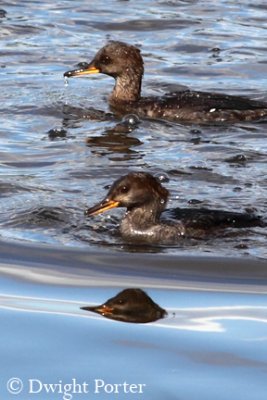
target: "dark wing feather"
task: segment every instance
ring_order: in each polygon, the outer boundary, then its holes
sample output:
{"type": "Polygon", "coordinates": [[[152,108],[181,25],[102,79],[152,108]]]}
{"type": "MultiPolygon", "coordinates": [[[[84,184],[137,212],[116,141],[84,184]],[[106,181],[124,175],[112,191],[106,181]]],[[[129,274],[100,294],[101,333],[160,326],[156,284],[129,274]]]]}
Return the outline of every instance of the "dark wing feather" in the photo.
{"type": "Polygon", "coordinates": [[[223,110],[248,110],[267,109],[267,103],[262,102],[250,99],[245,97],[228,95],[217,93],[210,93],[193,91],[187,90],[188,91],[177,92],[166,95],[162,98],[162,102],[167,103],[171,105],[179,104],[179,108],[185,108],[192,107],[196,111],[210,111],[210,109],[223,110]]]}

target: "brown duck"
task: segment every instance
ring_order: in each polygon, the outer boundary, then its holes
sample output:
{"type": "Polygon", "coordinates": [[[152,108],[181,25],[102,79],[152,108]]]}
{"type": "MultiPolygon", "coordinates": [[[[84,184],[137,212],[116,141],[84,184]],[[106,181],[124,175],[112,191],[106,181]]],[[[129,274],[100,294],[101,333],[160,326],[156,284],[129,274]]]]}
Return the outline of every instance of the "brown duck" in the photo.
{"type": "Polygon", "coordinates": [[[161,97],[141,97],[141,91],[142,79],[144,71],[143,60],[139,49],[134,46],[118,41],[111,41],[99,50],[92,61],[83,68],[65,72],[64,77],[73,77],[84,76],[89,74],[102,73],[110,76],[115,79],[115,85],[109,99],[109,103],[112,111],[121,115],[133,113],[142,118],[147,118],[165,119],[179,122],[200,124],[211,123],[234,123],[240,121],[254,121],[267,117],[267,103],[249,99],[244,97],[221,94],[187,90],[168,94],[161,97]]]}

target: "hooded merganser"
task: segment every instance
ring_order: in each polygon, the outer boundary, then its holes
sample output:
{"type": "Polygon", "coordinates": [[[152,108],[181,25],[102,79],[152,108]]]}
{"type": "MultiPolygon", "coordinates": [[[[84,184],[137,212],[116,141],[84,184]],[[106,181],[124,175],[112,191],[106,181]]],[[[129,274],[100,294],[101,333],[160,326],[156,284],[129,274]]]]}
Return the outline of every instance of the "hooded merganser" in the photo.
{"type": "Polygon", "coordinates": [[[202,92],[187,90],[166,95],[162,97],[141,97],[141,86],[144,70],[142,57],[139,49],[131,45],[117,41],[111,41],[99,50],[92,61],[83,68],[70,71],[64,73],[64,77],[72,77],[83,76],[88,74],[101,73],[111,76],[115,79],[115,85],[109,99],[109,103],[112,110],[120,114],[134,113],[141,117],[157,118],[175,121],[201,124],[206,123],[232,123],[240,121],[248,121],[257,120],[267,116],[267,103],[262,102],[241,97],[215,93],[202,92]]]}
{"type": "Polygon", "coordinates": [[[161,221],[160,217],[166,206],[169,193],[167,189],[161,185],[158,179],[148,173],[142,172],[131,172],[115,181],[112,185],[105,199],[94,206],[86,210],[85,214],[88,216],[96,215],[113,208],[118,207],[126,207],[127,211],[122,219],[120,226],[120,231],[123,239],[149,243],[170,244],[178,242],[182,237],[195,238],[207,237],[207,231],[215,230],[219,228],[234,227],[261,226],[263,223],[260,217],[254,215],[249,213],[239,213],[216,210],[200,209],[175,209],[175,217],[180,221],[161,221]]]}
{"type": "Polygon", "coordinates": [[[108,300],[102,305],[96,306],[81,307],[81,309],[97,313],[107,318],[124,322],[143,323],[152,322],[167,316],[167,312],[159,306],[142,290],[137,288],[138,289],[125,289],[112,298],[108,300]]]}

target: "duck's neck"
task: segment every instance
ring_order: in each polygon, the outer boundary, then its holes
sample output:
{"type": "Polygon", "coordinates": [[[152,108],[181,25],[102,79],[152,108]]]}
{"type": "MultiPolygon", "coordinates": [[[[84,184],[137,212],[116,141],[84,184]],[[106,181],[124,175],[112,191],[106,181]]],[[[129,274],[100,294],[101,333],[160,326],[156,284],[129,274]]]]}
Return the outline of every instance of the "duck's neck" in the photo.
{"type": "Polygon", "coordinates": [[[138,207],[127,210],[123,218],[132,224],[141,228],[146,228],[149,226],[154,225],[160,223],[160,217],[161,211],[159,207],[155,207],[155,203],[154,205],[153,202],[139,207],[138,207]]]}
{"type": "Polygon", "coordinates": [[[142,74],[138,74],[136,71],[128,69],[123,75],[117,77],[115,81],[115,85],[111,94],[110,99],[111,104],[114,103],[119,102],[138,101],[140,98],[141,92],[142,74]]]}
{"type": "Polygon", "coordinates": [[[161,211],[157,211],[160,209],[154,207],[153,204],[148,204],[141,207],[131,209],[126,212],[121,222],[120,229],[122,236],[127,239],[144,239],[149,236],[154,235],[154,228],[160,225],[160,217],[161,211]]]}
{"type": "Polygon", "coordinates": [[[161,211],[154,212],[154,208],[148,208],[142,207],[128,210],[122,220],[120,227],[120,231],[124,239],[151,243],[170,244],[174,243],[186,234],[185,226],[181,222],[177,222],[174,226],[160,221],[160,217],[161,211]]]}
{"type": "Polygon", "coordinates": [[[186,232],[186,228],[182,222],[179,222],[172,224],[160,221],[160,216],[165,207],[164,203],[156,203],[152,202],[144,206],[127,210],[121,222],[120,229],[122,237],[127,240],[131,240],[151,243],[170,244],[176,243],[181,237],[185,236],[186,232]]]}

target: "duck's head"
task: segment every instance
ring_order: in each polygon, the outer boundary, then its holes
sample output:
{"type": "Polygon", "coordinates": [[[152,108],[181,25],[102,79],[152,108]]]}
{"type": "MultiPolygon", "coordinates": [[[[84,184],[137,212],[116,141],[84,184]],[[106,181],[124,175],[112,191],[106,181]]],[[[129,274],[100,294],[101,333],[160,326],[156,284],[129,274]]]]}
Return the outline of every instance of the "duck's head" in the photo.
{"type": "Polygon", "coordinates": [[[98,73],[102,73],[114,77],[115,79],[129,73],[129,71],[133,71],[135,75],[142,76],[143,74],[143,62],[141,54],[139,49],[134,46],[122,42],[116,41],[111,41],[99,50],[92,61],[83,68],[78,69],[65,72],[64,75],[66,77],[75,77],[98,73]]]}
{"type": "Polygon", "coordinates": [[[158,179],[152,176],[151,174],[143,172],[131,172],[115,181],[110,188],[108,193],[104,200],[92,207],[86,210],[85,214],[88,216],[96,215],[116,207],[125,207],[129,211],[138,208],[143,208],[154,214],[160,214],[165,208],[168,197],[168,190],[162,186],[158,179]]]}

